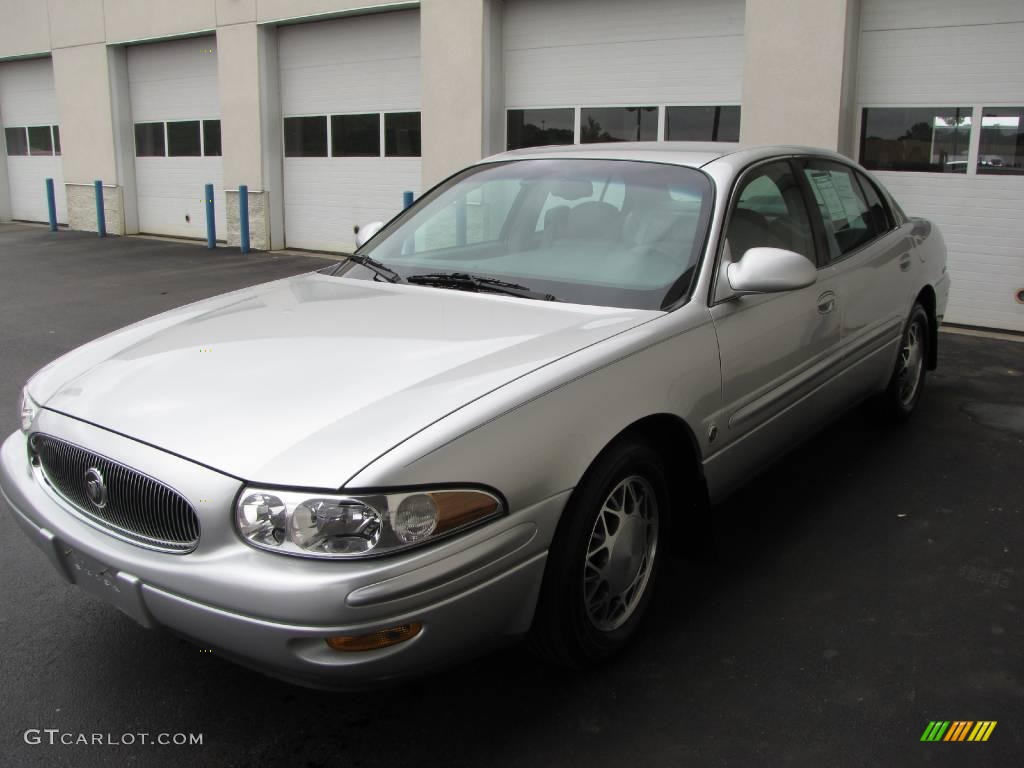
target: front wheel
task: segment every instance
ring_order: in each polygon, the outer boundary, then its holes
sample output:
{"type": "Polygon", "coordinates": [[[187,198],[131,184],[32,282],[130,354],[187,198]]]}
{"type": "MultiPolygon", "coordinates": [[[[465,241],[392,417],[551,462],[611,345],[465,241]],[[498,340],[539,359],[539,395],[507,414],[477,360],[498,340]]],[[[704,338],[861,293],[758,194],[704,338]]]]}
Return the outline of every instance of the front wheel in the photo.
{"type": "Polygon", "coordinates": [[[549,552],[547,568],[531,636],[532,644],[543,656],[563,666],[579,669],[606,659],[625,645],[636,629],[648,605],[659,565],[659,543],[664,537],[668,514],[665,475],[660,456],[643,442],[624,441],[608,449],[587,472],[567,506],[549,552]]]}
{"type": "Polygon", "coordinates": [[[895,369],[887,389],[882,398],[883,412],[894,421],[901,422],[905,420],[912,414],[920,400],[924,387],[927,368],[930,322],[926,310],[919,304],[915,303],[905,328],[895,369]]]}

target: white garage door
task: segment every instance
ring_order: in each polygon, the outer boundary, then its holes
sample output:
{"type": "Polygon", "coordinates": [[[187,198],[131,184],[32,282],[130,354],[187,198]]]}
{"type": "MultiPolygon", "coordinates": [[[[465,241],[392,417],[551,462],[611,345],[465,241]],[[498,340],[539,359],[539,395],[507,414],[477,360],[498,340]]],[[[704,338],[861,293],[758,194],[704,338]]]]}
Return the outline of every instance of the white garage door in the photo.
{"type": "Polygon", "coordinates": [[[390,218],[401,210],[404,191],[418,194],[421,186],[419,12],[401,11],[282,27],[279,33],[280,80],[285,153],[284,172],[285,239],[288,246],[330,251],[349,250],[354,246],[353,226],[390,218]]]}
{"type": "Polygon", "coordinates": [[[947,322],[1024,331],[1024,197],[1024,3],[1019,0],[864,0],[862,9],[858,81],[859,159],[879,177],[910,215],[926,216],[939,224],[948,244],[952,287],[947,322]]]}
{"type": "Polygon", "coordinates": [[[615,139],[650,140],[738,140],[744,48],[744,0],[558,0],[506,0],[503,26],[507,145],[512,148],[536,144],[615,139]]]}
{"type": "Polygon", "coordinates": [[[57,222],[66,223],[66,202],[59,143],[59,124],[51,59],[45,58],[0,64],[0,119],[3,125],[7,159],[7,169],[13,219],[32,221],[48,221],[48,210],[45,186],[46,177],[54,180],[57,222]]]}
{"type": "Polygon", "coordinates": [[[215,216],[218,239],[223,239],[226,232],[223,195],[216,42],[213,36],[128,47],[127,51],[131,107],[135,138],[135,166],[140,232],[196,238],[206,238],[204,184],[213,183],[215,216]]]}

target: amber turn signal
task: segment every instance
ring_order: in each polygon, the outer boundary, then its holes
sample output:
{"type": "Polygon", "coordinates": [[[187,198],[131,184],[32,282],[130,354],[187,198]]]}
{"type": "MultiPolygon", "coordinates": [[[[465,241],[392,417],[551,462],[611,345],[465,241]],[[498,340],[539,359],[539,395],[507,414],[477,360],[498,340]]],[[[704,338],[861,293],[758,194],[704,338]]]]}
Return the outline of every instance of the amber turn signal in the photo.
{"type": "Polygon", "coordinates": [[[337,636],[325,638],[326,644],[335,651],[355,652],[375,650],[391,646],[412,639],[422,630],[422,623],[412,622],[365,635],[357,636],[337,636]]]}

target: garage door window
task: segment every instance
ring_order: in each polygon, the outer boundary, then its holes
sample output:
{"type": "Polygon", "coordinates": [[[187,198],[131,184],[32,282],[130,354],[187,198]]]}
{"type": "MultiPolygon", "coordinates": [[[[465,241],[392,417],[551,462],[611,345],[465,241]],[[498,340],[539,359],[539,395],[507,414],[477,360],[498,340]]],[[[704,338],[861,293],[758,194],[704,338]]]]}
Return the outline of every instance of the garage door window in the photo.
{"type": "Polygon", "coordinates": [[[203,154],[206,156],[222,156],[220,121],[218,120],[202,120],[203,134],[203,154]]]}
{"type": "Polygon", "coordinates": [[[983,113],[977,170],[978,174],[1024,174],[1024,107],[983,107],[983,113]]]}
{"type": "Polygon", "coordinates": [[[860,150],[860,162],[866,168],[876,170],[966,173],[972,120],[971,107],[929,108],[872,108],[863,109],[860,150]]]}
{"type": "Polygon", "coordinates": [[[284,119],[285,156],[290,157],[327,157],[328,152],[327,135],[327,116],[314,116],[312,117],[289,117],[284,119]]]}
{"type": "Polygon", "coordinates": [[[51,128],[48,124],[44,126],[28,126],[29,155],[53,156],[53,149],[51,128]]]}
{"type": "Polygon", "coordinates": [[[135,125],[136,157],[165,156],[165,136],[164,123],[139,123],[135,125]]]}
{"type": "Polygon", "coordinates": [[[176,157],[185,156],[201,156],[200,121],[176,121],[167,123],[167,142],[168,156],[176,157]]]}
{"type": "Polygon", "coordinates": [[[371,114],[331,115],[331,153],[333,157],[352,157],[361,156],[378,157],[380,153],[380,116],[377,112],[371,114]]]}
{"type": "Polygon", "coordinates": [[[21,126],[16,128],[5,128],[5,137],[6,149],[8,156],[21,156],[28,155],[28,143],[26,135],[26,129],[21,126]]]}
{"type": "Polygon", "coordinates": [[[734,142],[739,141],[740,119],[740,106],[671,106],[666,108],[666,116],[665,139],[671,141],[719,141],[734,142]]]}
{"type": "Polygon", "coordinates": [[[507,149],[511,150],[528,147],[550,145],[570,145],[574,143],[575,121],[573,108],[553,108],[551,109],[512,109],[507,111],[507,149]]]}
{"type": "Polygon", "coordinates": [[[581,112],[581,128],[580,139],[581,143],[590,143],[616,141],[653,141],[657,140],[658,108],[654,106],[583,108],[581,112]]]}
{"type": "Polygon", "coordinates": [[[385,133],[385,155],[391,157],[419,157],[421,153],[421,121],[419,112],[407,112],[403,113],[389,113],[384,115],[385,133]]]}

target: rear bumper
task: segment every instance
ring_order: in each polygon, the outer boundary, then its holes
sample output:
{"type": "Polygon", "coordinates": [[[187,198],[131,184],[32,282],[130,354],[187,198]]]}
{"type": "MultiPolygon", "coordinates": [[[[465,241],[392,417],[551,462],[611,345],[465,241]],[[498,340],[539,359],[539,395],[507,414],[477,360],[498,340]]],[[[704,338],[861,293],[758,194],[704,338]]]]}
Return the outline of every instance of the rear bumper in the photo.
{"type": "MultiPolygon", "coordinates": [[[[344,689],[371,686],[392,679],[414,676],[484,651],[524,633],[531,623],[544,567],[548,542],[567,497],[567,492],[433,547],[375,560],[342,563],[286,557],[249,548],[234,535],[223,499],[232,499],[240,482],[86,424],[56,424],[75,434],[63,436],[134,466],[153,473],[155,464],[177,463],[175,486],[188,496],[219,499],[218,510],[201,509],[204,536],[195,552],[181,555],[149,551],[105,534],[40,485],[28,466],[24,434],[13,433],[0,448],[0,492],[22,529],[64,579],[113,604],[146,627],[166,627],[247,666],[307,686],[344,689]],[[333,651],[323,640],[328,636],[366,634],[410,622],[422,622],[423,630],[411,640],[380,650],[354,653],[333,651]]],[[[58,418],[47,414],[51,435],[58,418]]]]}

